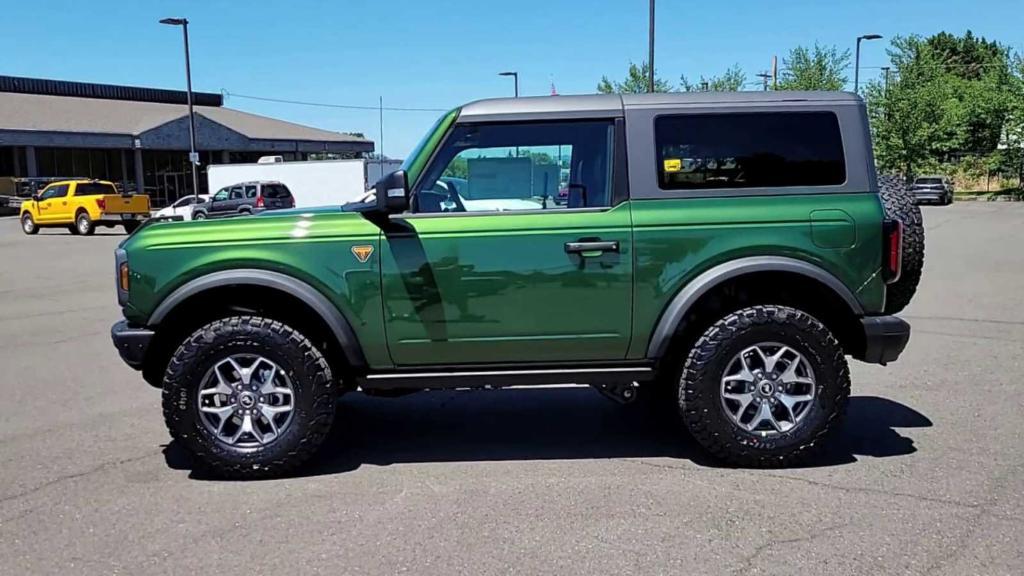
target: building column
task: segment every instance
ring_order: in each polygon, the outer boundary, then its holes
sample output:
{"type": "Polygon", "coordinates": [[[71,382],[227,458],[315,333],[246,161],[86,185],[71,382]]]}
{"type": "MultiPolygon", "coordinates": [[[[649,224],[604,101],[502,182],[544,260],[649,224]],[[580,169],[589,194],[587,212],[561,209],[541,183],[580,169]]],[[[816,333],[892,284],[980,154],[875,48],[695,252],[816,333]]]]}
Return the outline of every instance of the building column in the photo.
{"type": "Polygon", "coordinates": [[[141,194],[145,194],[144,183],[144,175],[142,149],[138,148],[133,149],[134,157],[134,168],[136,184],[136,193],[141,194]]]}
{"type": "Polygon", "coordinates": [[[34,146],[26,146],[25,149],[27,169],[27,177],[38,177],[38,173],[34,146]]]}
{"type": "Polygon", "coordinates": [[[230,152],[227,150],[222,150],[221,153],[221,163],[224,164],[229,164],[230,162],[230,152]]]}
{"type": "Polygon", "coordinates": [[[120,155],[121,173],[122,190],[127,191],[128,182],[127,161],[127,156],[124,149],[119,150],[120,155]]]}
{"type": "Polygon", "coordinates": [[[18,152],[19,151],[18,147],[12,147],[11,152],[13,163],[13,173],[14,177],[20,177],[21,173],[20,160],[18,152]]]}

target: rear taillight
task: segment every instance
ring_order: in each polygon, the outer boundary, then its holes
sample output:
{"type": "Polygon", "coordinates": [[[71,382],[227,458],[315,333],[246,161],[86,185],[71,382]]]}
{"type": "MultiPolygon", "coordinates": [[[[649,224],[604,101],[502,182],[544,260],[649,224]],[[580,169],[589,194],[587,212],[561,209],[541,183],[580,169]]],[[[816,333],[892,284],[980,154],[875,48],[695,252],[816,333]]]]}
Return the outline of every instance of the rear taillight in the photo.
{"type": "Polygon", "coordinates": [[[895,220],[887,220],[883,222],[883,278],[886,283],[892,283],[898,280],[901,274],[902,260],[902,255],[903,227],[902,222],[895,220]]]}
{"type": "Polygon", "coordinates": [[[261,195],[257,197],[256,202],[256,207],[260,208],[264,207],[264,199],[262,195],[261,195]]]}
{"type": "Polygon", "coordinates": [[[98,207],[101,211],[106,210],[106,204],[105,199],[101,198],[97,198],[96,201],[98,207]]]}

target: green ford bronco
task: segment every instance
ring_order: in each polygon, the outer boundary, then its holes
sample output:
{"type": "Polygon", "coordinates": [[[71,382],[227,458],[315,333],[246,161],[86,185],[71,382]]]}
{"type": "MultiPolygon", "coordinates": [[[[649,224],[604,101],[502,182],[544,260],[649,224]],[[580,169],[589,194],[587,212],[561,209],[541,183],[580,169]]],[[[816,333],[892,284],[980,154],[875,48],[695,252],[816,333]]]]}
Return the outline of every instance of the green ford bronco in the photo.
{"type": "Polygon", "coordinates": [[[640,399],[677,407],[682,423],[708,452],[737,466],[789,466],[811,456],[839,424],[851,389],[846,356],[880,365],[897,359],[909,340],[909,324],[892,315],[908,304],[920,277],[924,246],[920,212],[901,183],[876,176],[864,103],[846,93],[754,92],[573,96],[486,100],[469,104],[441,116],[399,170],[381,179],[369,201],[219,221],[151,222],[126,239],[116,251],[117,296],[125,317],[111,328],[114,343],[124,360],[163,392],[163,412],[170,434],[216,474],[229,477],[267,477],[290,471],[315,454],[337,417],[336,400],[348,391],[391,396],[411,391],[568,383],[587,384],[622,402],[640,399]]]}

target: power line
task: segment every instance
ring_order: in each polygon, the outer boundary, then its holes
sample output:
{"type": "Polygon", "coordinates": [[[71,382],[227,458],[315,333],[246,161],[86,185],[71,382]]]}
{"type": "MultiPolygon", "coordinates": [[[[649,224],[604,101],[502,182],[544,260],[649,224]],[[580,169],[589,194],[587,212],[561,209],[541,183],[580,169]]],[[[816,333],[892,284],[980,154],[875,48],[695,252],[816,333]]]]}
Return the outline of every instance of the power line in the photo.
{"type": "Polygon", "coordinates": [[[446,112],[448,109],[436,108],[391,107],[350,105],[303,101],[248,95],[230,92],[222,89],[222,94],[226,96],[254,100],[286,104],[331,108],[355,110],[368,110],[377,111],[381,110],[411,112],[446,112]]]}

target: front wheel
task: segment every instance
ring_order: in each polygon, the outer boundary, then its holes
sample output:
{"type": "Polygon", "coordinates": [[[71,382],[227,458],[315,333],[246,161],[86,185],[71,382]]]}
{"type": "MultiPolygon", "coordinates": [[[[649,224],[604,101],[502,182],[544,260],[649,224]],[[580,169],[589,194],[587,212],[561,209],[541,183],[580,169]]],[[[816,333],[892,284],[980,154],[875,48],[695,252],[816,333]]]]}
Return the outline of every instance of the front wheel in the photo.
{"type": "Polygon", "coordinates": [[[163,382],[163,411],[170,434],[218,476],[243,479],[278,476],[295,468],[310,458],[324,441],[334,419],[336,394],[330,368],[322,355],[306,337],[288,326],[270,319],[251,316],[237,316],[211,322],[194,333],[176,350],[168,365],[163,382]]]}
{"type": "Polygon", "coordinates": [[[21,222],[22,228],[24,233],[28,235],[33,235],[38,233],[39,229],[38,225],[34,221],[33,217],[29,213],[25,213],[21,218],[21,222]]]}
{"type": "Polygon", "coordinates": [[[846,407],[850,389],[849,371],[842,349],[828,329],[815,318],[799,310],[782,306],[766,305],[746,308],[726,316],[710,328],[698,339],[685,362],[679,381],[679,404],[684,423],[697,441],[713,455],[733,464],[746,467],[784,467],[802,463],[820,449],[826,437],[837,427],[846,407]]]}

